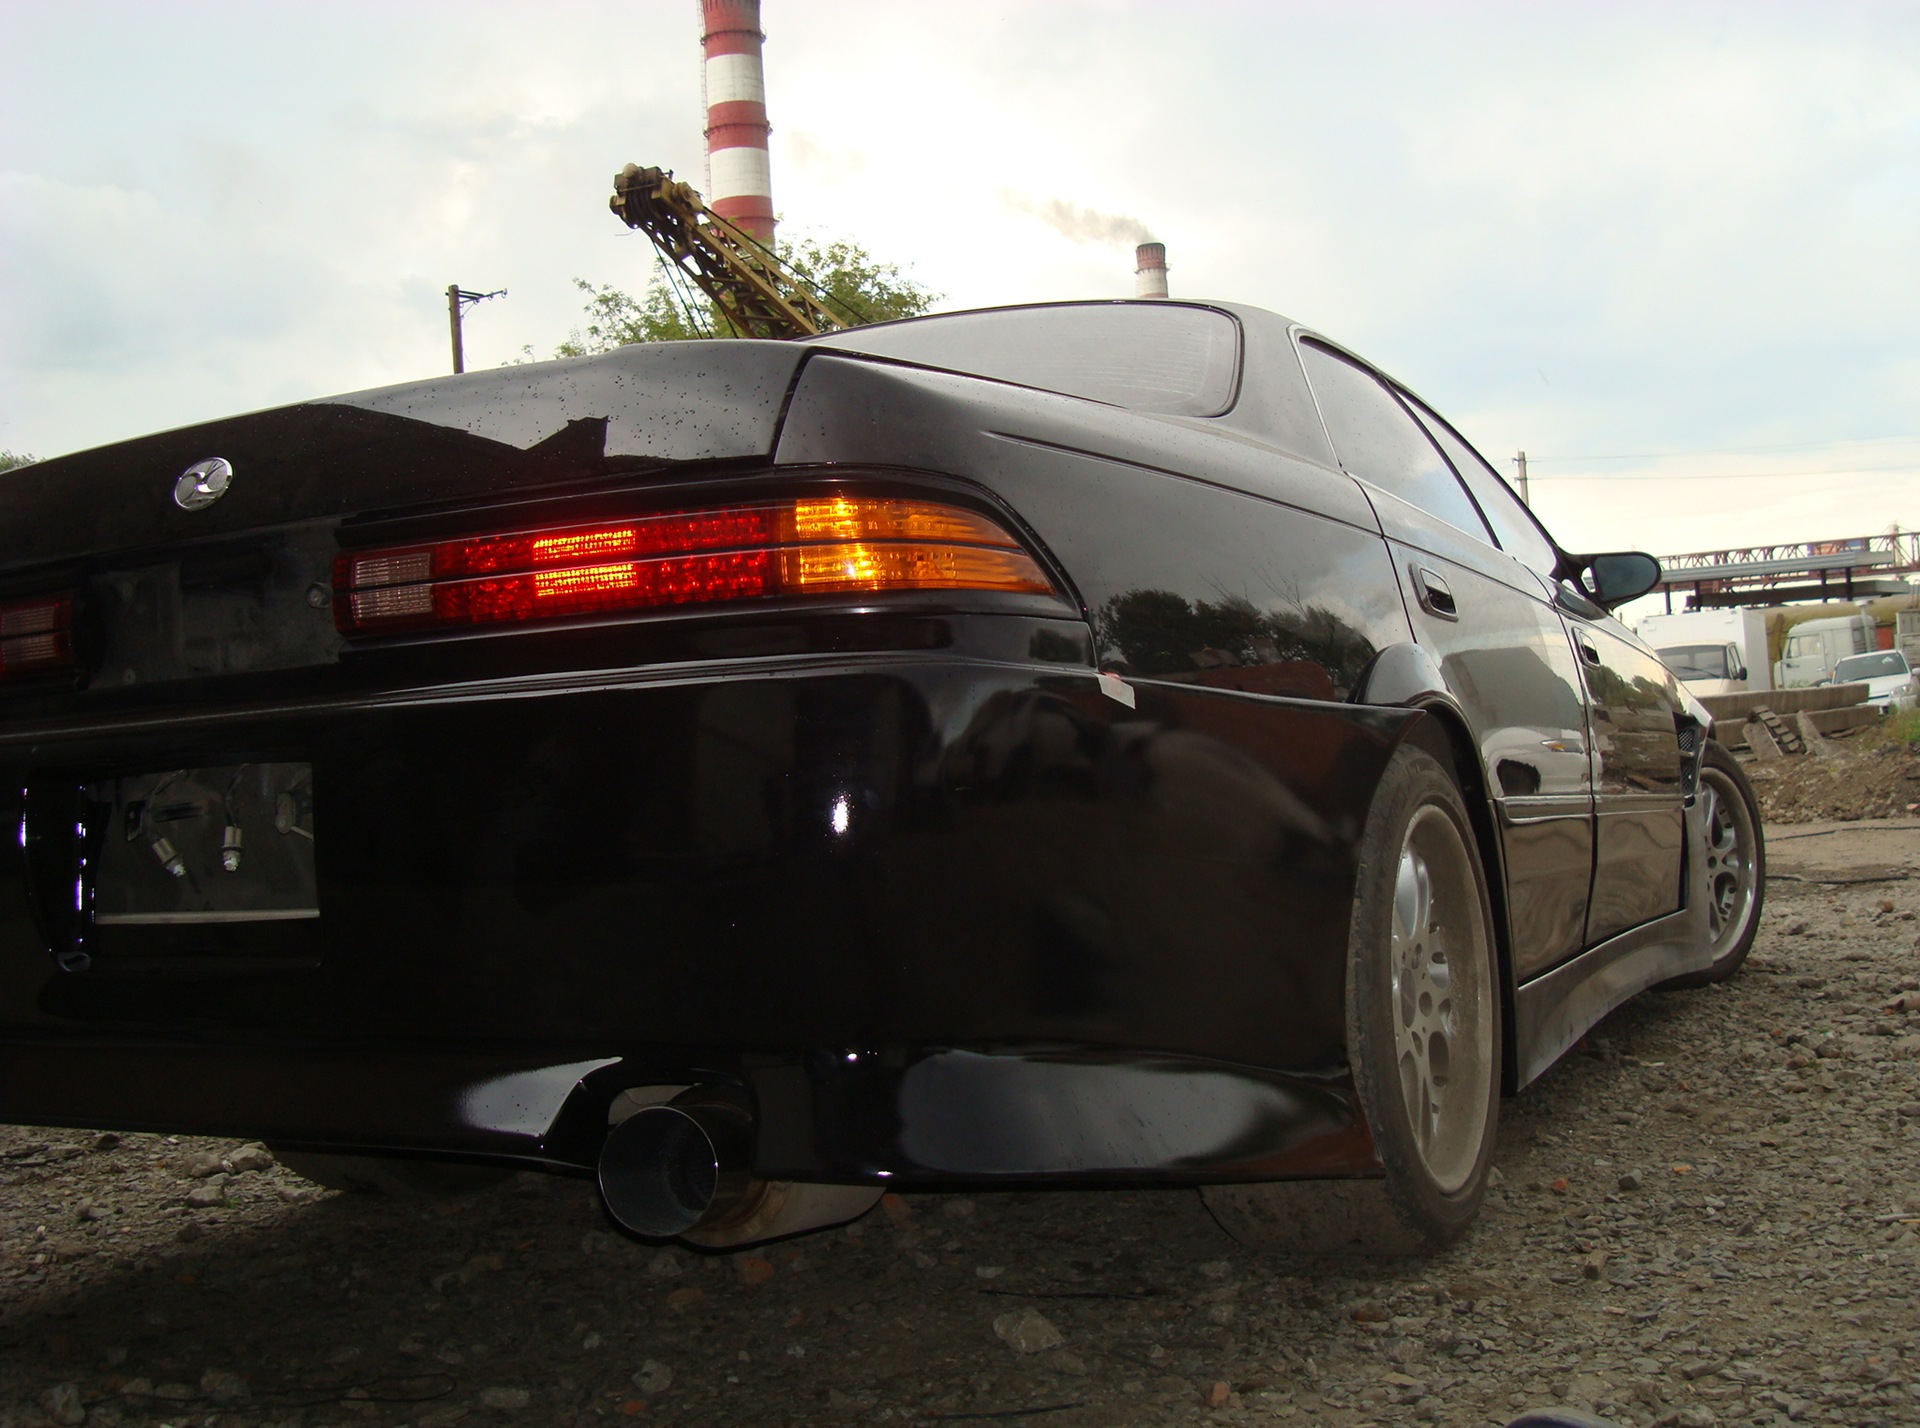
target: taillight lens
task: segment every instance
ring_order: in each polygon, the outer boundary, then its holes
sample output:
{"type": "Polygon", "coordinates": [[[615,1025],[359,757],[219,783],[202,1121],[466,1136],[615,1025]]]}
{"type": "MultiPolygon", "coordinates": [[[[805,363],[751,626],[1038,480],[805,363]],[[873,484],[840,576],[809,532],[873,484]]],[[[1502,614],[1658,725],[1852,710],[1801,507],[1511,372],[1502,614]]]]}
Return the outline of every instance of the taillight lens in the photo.
{"type": "Polygon", "coordinates": [[[74,601],[70,595],[0,603],[0,681],[54,673],[73,668],[76,663],[72,634],[74,601]]]}
{"type": "Polygon", "coordinates": [[[930,502],[894,498],[831,496],[657,515],[611,524],[507,532],[418,545],[342,553],[334,566],[334,609],[337,628],[349,634],[527,621],[703,603],[813,595],[948,590],[1048,594],[1055,589],[1034,560],[998,524],[972,511],[930,502]]]}

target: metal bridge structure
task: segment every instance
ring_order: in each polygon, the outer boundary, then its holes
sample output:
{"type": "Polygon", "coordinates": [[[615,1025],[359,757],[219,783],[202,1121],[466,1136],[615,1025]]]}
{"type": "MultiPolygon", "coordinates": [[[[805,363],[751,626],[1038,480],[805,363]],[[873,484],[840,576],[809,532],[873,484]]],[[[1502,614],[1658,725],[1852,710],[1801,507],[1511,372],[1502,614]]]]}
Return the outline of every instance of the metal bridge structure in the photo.
{"type": "Polygon", "coordinates": [[[1661,557],[1662,579],[1654,590],[1665,595],[1668,612],[1674,610],[1676,593],[1684,597],[1687,609],[1778,604],[1826,599],[1855,600],[1910,593],[1913,588],[1900,577],[1920,573],[1920,533],[1895,530],[1884,534],[1830,540],[1774,544],[1661,557]]]}

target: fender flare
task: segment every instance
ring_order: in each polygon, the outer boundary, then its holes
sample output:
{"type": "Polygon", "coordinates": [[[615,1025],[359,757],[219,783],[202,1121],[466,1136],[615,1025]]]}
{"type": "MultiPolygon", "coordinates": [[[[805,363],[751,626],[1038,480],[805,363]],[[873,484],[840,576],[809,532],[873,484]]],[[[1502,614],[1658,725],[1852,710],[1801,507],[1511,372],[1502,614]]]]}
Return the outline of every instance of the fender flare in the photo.
{"type": "Polygon", "coordinates": [[[1506,1088],[1518,1088],[1514,1014],[1515,978],[1504,852],[1490,783],[1466,714],[1447,684],[1435,656],[1415,642],[1403,642],[1379,651],[1355,680],[1353,702],[1416,709],[1428,716],[1407,722],[1400,739],[1413,740],[1454,767],[1471,815],[1495,913],[1497,953],[1500,961],[1504,1027],[1502,1055],[1506,1088]]]}

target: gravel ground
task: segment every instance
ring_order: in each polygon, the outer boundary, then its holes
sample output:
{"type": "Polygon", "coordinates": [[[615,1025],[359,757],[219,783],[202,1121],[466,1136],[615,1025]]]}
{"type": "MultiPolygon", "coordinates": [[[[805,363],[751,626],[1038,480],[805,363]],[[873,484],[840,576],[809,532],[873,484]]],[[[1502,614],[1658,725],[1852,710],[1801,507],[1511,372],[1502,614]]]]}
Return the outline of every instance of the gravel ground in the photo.
{"type": "Polygon", "coordinates": [[[1911,717],[1875,728],[1852,731],[1846,737],[1822,740],[1808,753],[1746,764],[1767,823],[1801,823],[1815,820],[1910,817],[1920,812],[1920,740],[1913,739],[1911,717]],[[1898,737],[1900,729],[1908,732],[1908,738],[1898,737]]]}
{"type": "Polygon", "coordinates": [[[234,1144],[0,1128],[0,1423],[285,1424],[921,1424],[1500,1423],[1524,1407],[1573,1403],[1635,1425],[1920,1423],[1920,950],[1919,827],[1877,831],[1882,882],[1846,881],[1856,827],[1779,843],[1768,920],[1747,971],[1729,987],[1642,997],[1502,1112],[1498,1185],[1474,1234],[1438,1259],[1397,1262],[1252,1256],[1219,1232],[1191,1192],[892,1197],[860,1224],[728,1258],[641,1246],[612,1233],[585,1182],[526,1176],[489,1195],[422,1206],[322,1193],[234,1144]]]}

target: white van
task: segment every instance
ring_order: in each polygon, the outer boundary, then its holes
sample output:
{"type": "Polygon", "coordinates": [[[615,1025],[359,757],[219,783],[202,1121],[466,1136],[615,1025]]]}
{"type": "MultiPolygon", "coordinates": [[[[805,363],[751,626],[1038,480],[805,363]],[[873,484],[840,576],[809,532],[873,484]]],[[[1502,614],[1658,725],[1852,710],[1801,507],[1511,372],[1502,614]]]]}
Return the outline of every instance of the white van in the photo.
{"type": "Polygon", "coordinates": [[[1649,615],[1635,624],[1635,631],[1696,697],[1770,689],[1767,624],[1769,611],[1760,608],[1738,607],[1649,615]]]}

